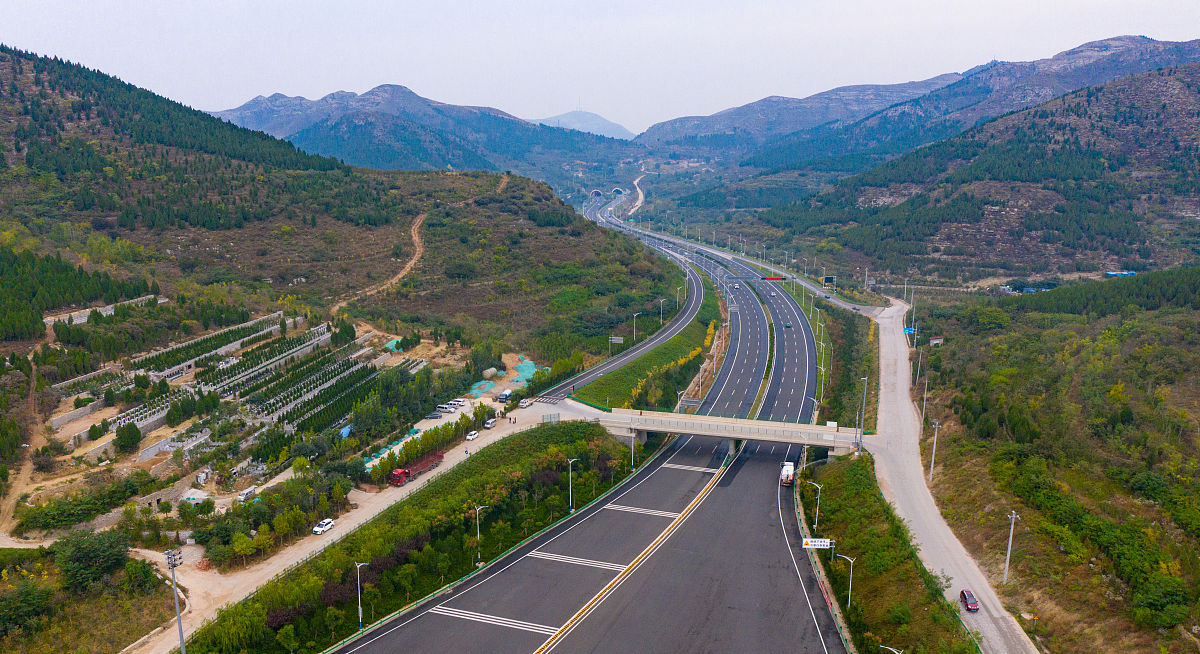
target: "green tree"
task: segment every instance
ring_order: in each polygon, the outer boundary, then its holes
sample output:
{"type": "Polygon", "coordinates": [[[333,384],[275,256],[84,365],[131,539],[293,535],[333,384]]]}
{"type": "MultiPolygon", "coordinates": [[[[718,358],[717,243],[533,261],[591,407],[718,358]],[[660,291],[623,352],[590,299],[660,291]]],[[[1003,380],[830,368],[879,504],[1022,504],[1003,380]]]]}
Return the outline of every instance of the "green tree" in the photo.
{"type": "Polygon", "coordinates": [[[235,554],[242,557],[244,566],[246,563],[246,559],[255,553],[256,549],[255,543],[245,532],[238,532],[232,537],[231,545],[235,554]]]}
{"type": "Polygon", "coordinates": [[[115,439],[115,444],[118,450],[122,452],[128,452],[135,451],[138,447],[142,439],[142,435],[136,424],[129,422],[117,428],[115,439]]]}
{"type": "Polygon", "coordinates": [[[295,633],[294,625],[288,624],[280,628],[276,633],[276,640],[280,646],[287,650],[291,654],[300,646],[299,640],[295,633]]]}
{"type": "Polygon", "coordinates": [[[113,530],[96,533],[84,530],[76,530],[59,539],[51,547],[56,565],[60,571],[62,587],[72,592],[81,594],[88,591],[93,584],[99,583],[106,574],[123,565],[127,559],[129,543],[128,536],[124,531],[113,530]]]}

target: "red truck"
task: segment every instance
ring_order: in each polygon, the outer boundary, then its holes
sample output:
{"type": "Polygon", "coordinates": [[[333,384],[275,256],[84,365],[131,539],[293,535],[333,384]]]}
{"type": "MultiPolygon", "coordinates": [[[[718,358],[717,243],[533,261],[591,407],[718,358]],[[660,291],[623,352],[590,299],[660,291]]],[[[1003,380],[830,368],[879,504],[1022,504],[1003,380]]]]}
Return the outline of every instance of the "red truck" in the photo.
{"type": "Polygon", "coordinates": [[[409,467],[395,469],[389,474],[388,483],[393,486],[402,486],[419,475],[438,466],[443,461],[444,455],[438,451],[427,455],[409,467]]]}

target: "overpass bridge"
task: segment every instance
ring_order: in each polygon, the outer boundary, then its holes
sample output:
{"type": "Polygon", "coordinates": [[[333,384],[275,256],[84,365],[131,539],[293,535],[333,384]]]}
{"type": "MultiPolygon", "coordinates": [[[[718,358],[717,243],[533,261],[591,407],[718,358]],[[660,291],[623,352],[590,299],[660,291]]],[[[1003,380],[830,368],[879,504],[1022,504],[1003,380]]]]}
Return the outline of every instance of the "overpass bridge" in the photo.
{"type": "Polygon", "coordinates": [[[824,447],[843,452],[855,449],[857,432],[854,428],[838,427],[714,416],[621,409],[614,409],[610,412],[592,419],[615,435],[627,437],[635,434],[641,439],[646,432],[668,432],[730,439],[759,441],[824,447]]]}

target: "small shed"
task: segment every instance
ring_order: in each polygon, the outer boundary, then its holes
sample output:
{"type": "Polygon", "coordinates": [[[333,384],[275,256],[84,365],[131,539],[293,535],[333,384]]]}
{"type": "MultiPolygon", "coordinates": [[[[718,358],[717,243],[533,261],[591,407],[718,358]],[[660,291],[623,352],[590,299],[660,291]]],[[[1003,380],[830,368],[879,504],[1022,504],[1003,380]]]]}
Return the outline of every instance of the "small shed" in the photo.
{"type": "Polygon", "coordinates": [[[930,346],[933,347],[941,346],[944,341],[944,336],[938,336],[934,337],[930,337],[929,342],[930,346]]]}

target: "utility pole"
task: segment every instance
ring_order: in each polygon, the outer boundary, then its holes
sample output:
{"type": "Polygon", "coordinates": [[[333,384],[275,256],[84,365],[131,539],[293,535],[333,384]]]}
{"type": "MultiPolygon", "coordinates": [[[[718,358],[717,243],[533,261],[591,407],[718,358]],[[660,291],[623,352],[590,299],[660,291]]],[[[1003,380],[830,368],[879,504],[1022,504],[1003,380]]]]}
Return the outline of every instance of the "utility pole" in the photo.
{"type": "Polygon", "coordinates": [[[665,302],[665,298],[659,300],[660,316],[660,328],[663,324],[663,303],[665,302]]]}
{"type": "Polygon", "coordinates": [[[481,567],[481,543],[480,520],[480,513],[482,509],[489,508],[488,505],[480,505],[474,507],[476,521],[477,531],[477,567],[481,567]]]}
{"type": "Polygon", "coordinates": [[[919,381],[923,354],[923,349],[919,348],[918,349],[919,356],[918,361],[918,365],[916,371],[916,375],[913,382],[915,384],[918,379],[919,381]]]}
{"type": "Polygon", "coordinates": [[[926,377],[924,385],[924,389],[923,396],[921,412],[921,423],[920,423],[923,429],[928,389],[928,377],[926,377]]]}
{"type": "Polygon", "coordinates": [[[569,505],[570,507],[569,512],[574,513],[573,496],[573,483],[572,466],[573,462],[578,461],[578,458],[568,459],[568,463],[569,471],[568,469],[569,481],[569,505]]]}
{"type": "Polygon", "coordinates": [[[1013,536],[1016,520],[1021,519],[1014,509],[1009,515],[1010,519],[1010,531],[1007,548],[1005,562],[1004,574],[1002,583],[1006,584],[1007,583],[1013,536]]]}
{"type": "Polygon", "coordinates": [[[186,650],[179,604],[178,592],[175,569],[182,563],[182,554],[181,550],[176,549],[174,550],[169,550],[165,552],[167,564],[172,576],[172,583],[174,594],[175,607],[177,616],[177,623],[181,654],[186,654],[186,650]]]}
{"type": "Polygon", "coordinates": [[[638,312],[633,315],[633,343],[636,343],[636,318],[641,314],[638,312]]]}
{"type": "Polygon", "coordinates": [[[361,577],[360,573],[361,567],[369,565],[370,564],[365,562],[363,563],[355,562],[358,591],[358,613],[359,631],[363,629],[362,609],[361,602],[361,577]]]}
{"type": "Polygon", "coordinates": [[[933,421],[935,429],[931,451],[931,455],[930,466],[928,476],[929,482],[932,483],[936,452],[937,439],[940,422],[938,419],[933,421]]]}

